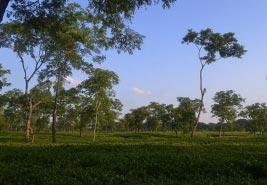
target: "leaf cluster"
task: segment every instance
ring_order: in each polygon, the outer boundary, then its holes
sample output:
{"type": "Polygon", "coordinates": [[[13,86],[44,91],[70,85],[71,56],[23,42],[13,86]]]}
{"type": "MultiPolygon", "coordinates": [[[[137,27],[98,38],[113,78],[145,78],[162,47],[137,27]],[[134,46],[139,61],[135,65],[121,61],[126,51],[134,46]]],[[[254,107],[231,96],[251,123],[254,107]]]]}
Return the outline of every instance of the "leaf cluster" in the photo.
{"type": "Polygon", "coordinates": [[[243,46],[239,44],[237,39],[235,38],[235,34],[231,32],[223,34],[213,32],[213,30],[209,28],[207,29],[199,31],[201,32],[196,32],[191,29],[188,30],[188,32],[184,38],[183,37],[182,43],[188,44],[192,43],[193,44],[198,48],[199,52],[199,59],[205,63],[209,64],[221,58],[225,58],[234,57],[241,58],[243,54],[244,55],[246,51],[243,46]],[[205,50],[205,54],[201,55],[201,50],[205,50]]]}

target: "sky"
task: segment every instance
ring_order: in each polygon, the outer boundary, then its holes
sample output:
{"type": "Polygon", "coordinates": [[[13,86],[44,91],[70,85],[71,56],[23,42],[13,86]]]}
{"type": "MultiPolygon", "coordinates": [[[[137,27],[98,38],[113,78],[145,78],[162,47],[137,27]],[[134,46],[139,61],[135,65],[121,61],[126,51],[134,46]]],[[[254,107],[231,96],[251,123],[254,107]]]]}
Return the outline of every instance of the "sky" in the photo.
{"type": "MultiPolygon", "coordinates": [[[[244,45],[247,52],[241,59],[223,59],[206,66],[204,73],[204,86],[207,90],[204,100],[204,102],[207,113],[202,115],[200,120],[204,122],[216,122],[217,118],[211,118],[210,108],[213,103],[212,98],[216,92],[220,91],[233,90],[246,99],[246,105],[258,102],[266,102],[267,96],[267,49],[266,45],[267,41],[267,13],[266,9],[267,5],[267,0],[259,0],[255,1],[249,0],[179,0],[169,9],[163,10],[161,6],[151,6],[141,9],[136,12],[132,21],[131,28],[145,36],[144,43],[140,51],[136,50],[133,55],[108,51],[106,61],[98,67],[111,70],[117,73],[120,78],[120,83],[115,88],[117,97],[124,104],[123,113],[127,112],[131,109],[146,105],[153,101],[166,104],[172,104],[177,105],[176,97],[190,97],[191,99],[200,98],[199,83],[199,75],[200,65],[197,59],[197,49],[192,45],[181,44],[182,39],[190,28],[197,32],[203,29],[210,28],[219,33],[234,32],[240,44],[244,45]]],[[[11,69],[12,75],[8,76],[9,80],[12,84],[11,88],[19,88],[24,89],[23,82],[23,74],[17,58],[11,51],[4,49],[0,49],[0,61],[5,68],[11,69]]],[[[68,80],[74,85],[82,81],[86,76],[76,71],[68,80]]]]}

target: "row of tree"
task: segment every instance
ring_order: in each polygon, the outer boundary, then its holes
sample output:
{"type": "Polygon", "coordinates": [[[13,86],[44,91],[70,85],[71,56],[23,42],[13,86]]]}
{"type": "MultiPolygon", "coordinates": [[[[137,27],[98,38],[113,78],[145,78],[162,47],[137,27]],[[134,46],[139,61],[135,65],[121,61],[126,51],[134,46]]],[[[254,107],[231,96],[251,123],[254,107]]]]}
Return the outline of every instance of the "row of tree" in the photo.
{"type": "MultiPolygon", "coordinates": [[[[120,110],[121,112],[122,104],[118,99],[115,99],[115,92],[112,90],[114,85],[118,84],[119,80],[118,76],[114,72],[97,68],[90,71],[90,74],[87,79],[81,82],[77,87],[69,89],[65,89],[63,84],[60,84],[58,94],[53,94],[53,83],[50,81],[41,82],[30,90],[29,95],[31,98],[32,108],[31,106],[32,111],[30,119],[31,125],[31,129],[34,129],[38,131],[44,131],[49,128],[53,129],[51,122],[51,118],[53,118],[53,109],[55,96],[58,96],[57,106],[57,117],[58,123],[57,128],[62,129],[60,130],[79,128],[81,137],[84,129],[89,126],[94,130],[94,140],[97,126],[101,120],[101,126],[111,124],[118,116],[120,110]]],[[[15,131],[24,130],[25,128],[25,113],[27,113],[27,98],[21,90],[17,89],[12,89],[0,95],[1,111],[1,130],[15,131]]]]}
{"type": "MultiPolygon", "coordinates": [[[[148,106],[144,106],[136,109],[132,109],[131,112],[125,115],[122,121],[127,129],[135,131],[146,131],[169,130],[175,131],[177,136],[178,130],[184,134],[191,132],[195,125],[197,118],[201,100],[197,99],[192,100],[187,97],[181,97],[177,98],[179,106],[161,104],[154,102],[150,103],[148,106]]],[[[248,131],[253,133],[260,132],[262,135],[267,129],[267,107],[265,103],[256,103],[242,108],[242,104],[245,100],[238,94],[231,90],[227,91],[221,91],[216,93],[213,99],[214,103],[211,107],[211,112],[213,116],[218,118],[219,122],[216,124],[206,124],[198,122],[198,128],[201,130],[218,130],[221,137],[225,130],[240,131],[248,131]],[[246,119],[236,119],[241,117],[246,119]]],[[[202,112],[206,111],[202,106],[202,112]]]]}
{"type": "MultiPolygon", "coordinates": [[[[96,129],[103,131],[132,131],[136,132],[145,131],[174,131],[177,137],[179,131],[184,135],[190,133],[197,118],[198,109],[201,102],[197,99],[192,100],[187,97],[177,97],[178,106],[162,104],[156,102],[152,102],[148,105],[133,109],[121,118],[119,117],[122,106],[121,102],[116,98],[112,87],[118,83],[118,76],[112,72],[100,69],[96,69],[90,77],[75,88],[66,89],[61,85],[60,96],[58,103],[58,122],[57,129],[64,131],[80,131],[80,138],[84,130],[93,131],[93,139],[95,139],[96,129]]],[[[198,123],[198,130],[219,131],[220,136],[226,131],[247,131],[253,133],[259,132],[262,134],[267,130],[267,108],[266,104],[256,103],[242,108],[242,104],[244,100],[240,95],[231,90],[227,91],[221,91],[216,93],[213,99],[214,103],[211,107],[213,116],[218,118],[219,122],[217,124],[209,123],[211,124],[198,123]],[[244,119],[236,119],[242,117],[244,119]]],[[[20,131],[25,129],[25,103],[26,99],[24,93],[18,89],[13,89],[5,93],[0,96],[1,104],[1,110],[0,129],[3,131],[20,131]]],[[[51,92],[51,83],[47,82],[36,85],[30,92],[33,102],[42,102],[34,111],[31,121],[33,129],[39,132],[47,131],[51,130],[51,120],[53,101],[53,96],[51,92]]]]}

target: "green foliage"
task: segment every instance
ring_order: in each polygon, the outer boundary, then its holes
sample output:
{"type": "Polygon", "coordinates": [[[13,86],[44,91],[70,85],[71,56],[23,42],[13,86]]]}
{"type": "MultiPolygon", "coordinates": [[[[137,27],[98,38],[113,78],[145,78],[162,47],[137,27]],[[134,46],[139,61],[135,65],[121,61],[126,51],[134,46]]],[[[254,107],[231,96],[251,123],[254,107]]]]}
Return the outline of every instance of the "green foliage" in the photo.
{"type": "Polygon", "coordinates": [[[16,88],[6,92],[0,96],[2,109],[2,115],[5,119],[4,125],[5,124],[6,125],[4,128],[9,131],[19,131],[23,129],[21,128],[24,128],[23,120],[24,122],[25,102],[26,101],[25,98],[24,94],[20,89],[16,89],[16,88]]]}
{"type": "Polygon", "coordinates": [[[7,70],[3,69],[2,64],[0,64],[0,89],[1,91],[3,87],[8,86],[11,84],[7,82],[7,80],[6,75],[9,74],[10,74],[10,70],[7,70]]]}
{"type": "Polygon", "coordinates": [[[204,106],[204,97],[207,89],[203,87],[203,71],[206,65],[214,62],[222,58],[226,58],[233,57],[240,58],[244,55],[246,51],[242,45],[240,45],[232,32],[226,33],[225,34],[215,33],[209,28],[199,32],[195,32],[191,29],[189,29],[185,37],[183,38],[182,43],[189,44],[194,44],[198,50],[198,59],[201,65],[200,72],[200,91],[201,95],[199,109],[198,107],[198,112],[195,123],[192,129],[191,137],[193,137],[199,122],[200,117],[202,110],[204,106]]]}
{"type": "Polygon", "coordinates": [[[202,56],[200,56],[200,60],[205,62],[205,63],[209,64],[216,61],[217,59],[222,58],[234,57],[241,58],[241,57],[246,51],[242,45],[238,44],[238,40],[234,37],[234,33],[231,32],[223,34],[217,33],[215,33],[209,28],[205,30],[201,30],[198,34],[198,32],[195,32],[191,29],[189,29],[187,34],[183,39],[182,43],[186,43],[187,44],[192,43],[197,46],[198,50],[203,50],[207,53],[206,54],[202,56]]]}
{"type": "Polygon", "coordinates": [[[0,133],[0,180],[2,184],[21,184],[21,182],[31,184],[185,184],[218,184],[222,185],[267,184],[267,153],[266,136],[251,137],[243,133],[234,133],[221,139],[207,137],[209,133],[197,134],[195,139],[187,138],[174,138],[171,133],[100,133],[96,142],[88,142],[88,138],[92,135],[84,134],[85,139],[80,139],[78,133],[58,133],[60,143],[55,145],[47,144],[51,139],[49,134],[36,134],[36,144],[25,144],[22,142],[23,134],[17,133],[0,133]]]}
{"type": "Polygon", "coordinates": [[[245,107],[245,110],[241,112],[241,115],[250,119],[251,121],[251,127],[250,127],[252,132],[259,132],[263,135],[267,128],[267,108],[266,103],[256,103],[245,107]]]}
{"type": "Polygon", "coordinates": [[[192,130],[194,123],[196,119],[196,112],[197,112],[200,105],[200,100],[197,99],[193,100],[187,97],[178,97],[177,99],[179,103],[179,105],[176,109],[176,122],[178,125],[178,129],[182,131],[183,134],[187,134],[188,133],[192,130]]]}
{"type": "Polygon", "coordinates": [[[233,90],[229,90],[227,91],[221,91],[216,93],[213,99],[213,101],[216,103],[210,107],[212,108],[211,112],[212,112],[214,117],[218,117],[219,118],[219,122],[221,125],[221,130],[222,132],[223,124],[229,124],[233,123],[238,115],[239,108],[240,110],[242,106],[242,104],[245,100],[238,94],[236,94],[233,90]]]}

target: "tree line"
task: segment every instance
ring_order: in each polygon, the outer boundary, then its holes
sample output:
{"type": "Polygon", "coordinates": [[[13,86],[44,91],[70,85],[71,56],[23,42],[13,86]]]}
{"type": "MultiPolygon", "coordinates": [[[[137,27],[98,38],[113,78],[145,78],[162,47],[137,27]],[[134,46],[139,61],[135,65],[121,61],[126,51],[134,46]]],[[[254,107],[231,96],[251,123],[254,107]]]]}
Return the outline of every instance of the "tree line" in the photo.
{"type": "MultiPolygon", "coordinates": [[[[192,100],[186,97],[177,98],[179,104],[177,108],[172,105],[162,105],[153,101],[150,105],[134,109],[122,118],[118,117],[122,106],[121,102],[115,98],[113,86],[119,83],[119,78],[114,72],[102,69],[95,68],[94,64],[103,62],[106,58],[104,54],[105,50],[115,49],[118,53],[123,52],[131,54],[137,49],[141,49],[144,36],[131,29],[130,22],[136,10],[142,7],[154,4],[162,3],[163,8],[169,8],[176,0],[108,1],[90,0],[85,8],[78,3],[65,0],[37,0],[33,1],[27,0],[13,0],[10,6],[12,10],[7,12],[8,21],[0,25],[0,48],[7,48],[13,51],[17,56],[17,65],[22,68],[25,90],[13,89],[1,94],[1,128],[9,130],[25,130],[25,142],[34,141],[34,130],[44,131],[48,129],[52,131],[52,142],[56,142],[56,130],[70,130],[79,129],[81,137],[84,130],[89,129],[93,131],[93,140],[95,140],[96,130],[128,130],[141,131],[174,130],[176,134],[180,131],[185,134],[190,131],[192,138],[200,123],[199,121],[201,114],[204,110],[204,97],[206,90],[203,84],[203,71],[206,66],[224,58],[241,58],[246,52],[244,46],[240,45],[232,32],[222,34],[213,32],[210,28],[196,32],[190,29],[183,39],[182,43],[195,45],[198,53],[198,60],[201,66],[199,75],[200,85],[200,99],[192,100]],[[89,77],[75,88],[65,89],[65,79],[72,74],[74,70],[79,70],[89,77]]],[[[214,100],[217,104],[212,105],[212,114],[220,119],[220,136],[227,126],[231,124],[240,115],[239,111],[243,99],[232,91],[227,91],[215,95],[214,100]],[[230,99],[225,102],[222,97],[230,99]]],[[[263,133],[266,126],[258,126],[265,123],[264,115],[266,104],[254,104],[242,111],[242,115],[252,121],[258,130],[263,133]]],[[[1,87],[9,85],[5,76],[11,71],[2,69],[0,73],[1,87]]],[[[0,1],[1,18],[9,1],[0,1]]]]}
{"type": "MultiPolygon", "coordinates": [[[[58,119],[57,130],[68,132],[79,131],[82,138],[84,131],[93,131],[94,140],[96,135],[96,130],[106,132],[124,131],[139,132],[173,131],[177,137],[180,132],[183,136],[189,135],[192,130],[197,117],[198,110],[201,100],[197,99],[193,100],[187,97],[177,97],[178,106],[157,103],[152,101],[148,106],[143,106],[133,109],[121,117],[122,104],[119,100],[115,98],[112,88],[118,81],[118,76],[113,72],[100,69],[96,69],[93,76],[83,82],[75,88],[66,89],[61,85],[60,98],[58,102],[58,119]],[[103,84],[108,84],[104,88],[103,84]]],[[[226,131],[244,131],[256,134],[257,132],[263,135],[267,127],[267,107],[265,103],[257,103],[243,107],[242,105],[246,100],[232,90],[228,91],[221,91],[216,93],[213,98],[214,104],[211,105],[211,110],[212,116],[218,118],[218,123],[198,123],[198,130],[207,131],[218,131],[220,137],[226,131]]],[[[26,99],[24,93],[18,89],[13,89],[3,93],[0,97],[1,104],[0,127],[0,131],[21,131],[25,130],[25,110],[26,99]]],[[[53,101],[53,95],[51,92],[51,83],[39,84],[31,89],[30,93],[33,98],[33,102],[43,101],[35,110],[31,119],[32,128],[37,132],[46,132],[52,130],[51,120],[53,101]]],[[[201,112],[205,112],[204,108],[201,112]]]]}

